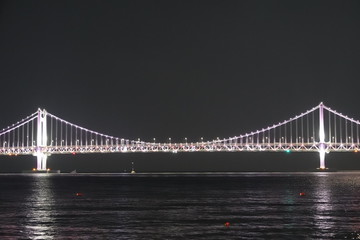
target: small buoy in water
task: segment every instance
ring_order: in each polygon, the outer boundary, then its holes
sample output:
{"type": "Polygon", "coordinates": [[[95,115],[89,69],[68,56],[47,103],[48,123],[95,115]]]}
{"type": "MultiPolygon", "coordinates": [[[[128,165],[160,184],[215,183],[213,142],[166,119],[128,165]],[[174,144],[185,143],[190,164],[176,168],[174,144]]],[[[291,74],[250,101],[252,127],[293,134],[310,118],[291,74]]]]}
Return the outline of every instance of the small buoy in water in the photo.
{"type": "Polygon", "coordinates": [[[230,225],[230,223],[229,222],[225,222],[224,226],[227,227],[231,226],[230,225]]]}
{"type": "Polygon", "coordinates": [[[83,194],[81,193],[76,193],[76,196],[83,196],[83,194]]]}
{"type": "Polygon", "coordinates": [[[304,192],[300,192],[299,196],[300,195],[301,196],[305,196],[305,193],[304,192]]]}

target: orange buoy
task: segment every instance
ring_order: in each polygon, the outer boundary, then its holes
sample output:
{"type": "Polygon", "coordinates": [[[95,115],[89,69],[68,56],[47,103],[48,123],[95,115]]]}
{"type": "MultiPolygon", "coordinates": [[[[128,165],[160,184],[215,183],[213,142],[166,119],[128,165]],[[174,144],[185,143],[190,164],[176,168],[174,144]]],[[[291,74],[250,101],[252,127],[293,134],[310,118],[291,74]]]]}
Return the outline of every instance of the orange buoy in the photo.
{"type": "Polygon", "coordinates": [[[230,225],[230,223],[229,222],[225,222],[224,226],[227,227],[231,226],[230,225]]]}
{"type": "Polygon", "coordinates": [[[305,196],[305,193],[304,192],[300,192],[299,195],[301,196],[305,196]]]}

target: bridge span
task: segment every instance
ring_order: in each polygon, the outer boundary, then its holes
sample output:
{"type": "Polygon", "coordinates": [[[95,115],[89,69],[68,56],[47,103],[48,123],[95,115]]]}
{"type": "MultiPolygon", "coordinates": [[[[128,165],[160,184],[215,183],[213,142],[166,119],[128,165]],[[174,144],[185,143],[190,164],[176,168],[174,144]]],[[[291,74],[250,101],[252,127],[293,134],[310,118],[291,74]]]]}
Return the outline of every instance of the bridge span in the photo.
{"type": "Polygon", "coordinates": [[[320,160],[320,169],[326,169],[325,162],[325,154],[331,152],[341,152],[358,151],[360,147],[359,121],[338,112],[320,103],[320,104],[300,114],[275,124],[243,134],[221,139],[217,138],[210,141],[167,143],[148,142],[137,140],[131,140],[100,133],[69,122],[50,113],[43,109],[39,109],[34,113],[0,131],[0,155],[32,155],[37,157],[37,170],[45,171],[48,157],[53,154],[101,153],[164,152],[241,152],[245,151],[254,152],[277,152],[281,151],[290,152],[318,152],[320,160]]]}

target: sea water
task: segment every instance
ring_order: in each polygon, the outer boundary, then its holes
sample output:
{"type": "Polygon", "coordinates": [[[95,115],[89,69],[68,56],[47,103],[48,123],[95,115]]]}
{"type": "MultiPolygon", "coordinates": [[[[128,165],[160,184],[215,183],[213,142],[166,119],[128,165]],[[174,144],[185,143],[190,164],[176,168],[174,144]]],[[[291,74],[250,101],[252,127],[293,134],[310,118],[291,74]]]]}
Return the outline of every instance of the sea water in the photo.
{"type": "Polygon", "coordinates": [[[360,238],[360,172],[353,172],[309,173],[237,173],[139,174],[0,174],[0,239],[157,239],[355,239],[360,238]]]}

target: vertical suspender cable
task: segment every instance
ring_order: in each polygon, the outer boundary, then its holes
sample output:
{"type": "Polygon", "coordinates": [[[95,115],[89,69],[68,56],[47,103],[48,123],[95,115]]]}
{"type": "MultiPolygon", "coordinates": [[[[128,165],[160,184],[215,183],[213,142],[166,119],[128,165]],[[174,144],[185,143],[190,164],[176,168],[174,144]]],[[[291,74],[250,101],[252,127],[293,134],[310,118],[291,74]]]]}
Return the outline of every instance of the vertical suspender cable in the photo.
{"type": "Polygon", "coordinates": [[[34,144],[34,142],[33,138],[34,140],[34,120],[32,120],[32,128],[31,141],[31,146],[34,146],[33,142],[34,144]]]}
{"type": "Polygon", "coordinates": [[[72,132],[73,126],[71,123],[70,128],[70,145],[73,146],[73,139],[72,132]]]}
{"type": "Polygon", "coordinates": [[[329,121],[328,119],[329,123],[328,121],[329,127],[329,137],[328,138],[330,143],[332,138],[331,127],[331,113],[332,112],[328,111],[328,117],[329,121]]]}
{"type": "Polygon", "coordinates": [[[301,134],[302,144],[304,144],[304,140],[303,129],[303,115],[301,118],[301,134]]]}
{"type": "Polygon", "coordinates": [[[307,119],[307,125],[306,123],[307,128],[306,126],[307,132],[307,143],[309,143],[309,126],[310,128],[309,123],[309,116],[308,118],[309,114],[306,115],[307,119]]]}
{"type": "Polygon", "coordinates": [[[77,128],[75,125],[75,142],[76,148],[78,144],[77,133],[77,128]]]}
{"type": "Polygon", "coordinates": [[[292,138],[292,121],[294,120],[291,120],[290,125],[290,144],[292,145],[293,140],[292,142],[293,139],[292,138]]]}
{"type": "Polygon", "coordinates": [[[353,123],[351,120],[351,145],[354,144],[354,140],[353,127],[353,123]]]}
{"type": "Polygon", "coordinates": [[[282,141],[281,138],[282,134],[281,136],[281,129],[282,125],[280,125],[279,128],[279,139],[280,145],[282,141]]]}
{"type": "Polygon", "coordinates": [[[55,144],[57,148],[58,145],[58,119],[56,119],[55,122],[55,144]]]}
{"type": "Polygon", "coordinates": [[[342,120],[341,122],[342,118],[340,115],[339,120],[340,124],[339,122],[340,132],[340,142],[342,145],[342,139],[343,141],[342,136],[342,120]]]}
{"type": "Polygon", "coordinates": [[[50,116],[50,145],[53,146],[53,118],[54,117],[50,116]]]}
{"type": "Polygon", "coordinates": [[[28,149],[29,145],[29,122],[27,122],[27,144],[26,146],[28,149]]]}
{"type": "Polygon", "coordinates": [[[274,137],[274,146],[276,142],[276,131],[275,133],[276,128],[274,126],[273,130],[274,134],[273,139],[274,137]]]}
{"type": "Polygon", "coordinates": [[[16,138],[17,142],[17,148],[19,148],[19,144],[20,134],[19,130],[20,131],[19,127],[20,128],[18,125],[17,130],[17,140],[16,138]]]}
{"type": "Polygon", "coordinates": [[[11,146],[11,132],[8,132],[8,140],[7,147],[10,148],[11,146]]]}
{"type": "Polygon", "coordinates": [[[359,146],[359,123],[358,121],[356,125],[357,129],[357,143],[359,146]]]}
{"type": "Polygon", "coordinates": [[[68,126],[67,128],[68,124],[66,122],[65,125],[65,146],[69,146],[67,145],[68,135],[68,126]]]}
{"type": "Polygon", "coordinates": [[[12,130],[13,136],[12,143],[12,147],[15,147],[15,142],[16,138],[15,133],[16,129],[14,129],[12,130]]]}
{"type": "Polygon", "coordinates": [[[296,144],[298,144],[298,119],[297,117],[295,121],[296,129],[295,127],[296,135],[296,144]]]}
{"type": "Polygon", "coordinates": [[[313,143],[315,143],[315,123],[314,110],[312,113],[313,117],[312,115],[313,119],[312,123],[313,122],[312,130],[313,128],[313,143]]]}
{"type": "Polygon", "coordinates": [[[25,125],[23,125],[22,128],[22,139],[21,146],[24,147],[24,131],[25,125]]]}
{"type": "Polygon", "coordinates": [[[61,140],[60,145],[63,146],[63,137],[62,139],[63,131],[62,129],[63,121],[60,121],[60,142],[61,140]]]}
{"type": "Polygon", "coordinates": [[[336,120],[337,116],[334,112],[334,124],[335,138],[335,145],[337,142],[337,127],[336,120]]]}
{"type": "Polygon", "coordinates": [[[347,127],[348,123],[347,125],[348,120],[346,118],[345,120],[345,130],[346,144],[348,144],[348,131],[347,127]]]}

